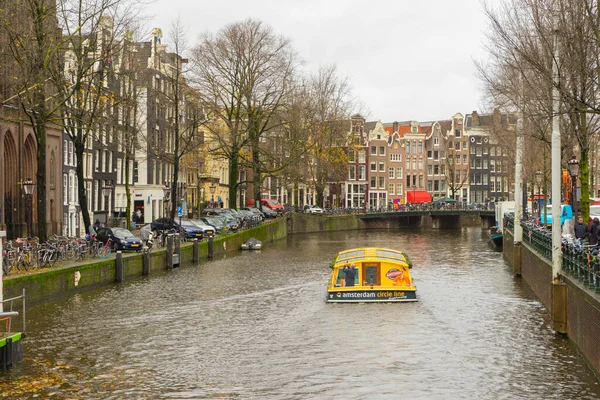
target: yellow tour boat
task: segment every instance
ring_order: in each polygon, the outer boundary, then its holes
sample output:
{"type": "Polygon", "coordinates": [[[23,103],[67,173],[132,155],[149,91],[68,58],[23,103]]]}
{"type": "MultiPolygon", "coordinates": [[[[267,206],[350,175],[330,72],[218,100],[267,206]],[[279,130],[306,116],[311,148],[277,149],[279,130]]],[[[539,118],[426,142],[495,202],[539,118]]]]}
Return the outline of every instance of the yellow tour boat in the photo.
{"type": "Polygon", "coordinates": [[[332,272],[327,289],[327,302],[343,303],[348,302],[417,302],[416,289],[409,270],[413,266],[407,255],[403,252],[394,249],[369,247],[340,251],[331,263],[332,272]]]}

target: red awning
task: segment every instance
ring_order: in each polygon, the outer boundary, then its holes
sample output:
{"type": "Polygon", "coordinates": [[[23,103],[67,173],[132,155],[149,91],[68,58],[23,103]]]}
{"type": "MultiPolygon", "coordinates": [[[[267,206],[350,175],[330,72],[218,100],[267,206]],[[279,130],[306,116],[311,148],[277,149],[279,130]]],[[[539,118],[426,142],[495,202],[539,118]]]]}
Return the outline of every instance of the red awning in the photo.
{"type": "Polygon", "coordinates": [[[407,198],[407,202],[410,203],[427,203],[432,201],[432,198],[428,191],[420,190],[412,191],[414,190],[409,190],[406,192],[407,198]]]}

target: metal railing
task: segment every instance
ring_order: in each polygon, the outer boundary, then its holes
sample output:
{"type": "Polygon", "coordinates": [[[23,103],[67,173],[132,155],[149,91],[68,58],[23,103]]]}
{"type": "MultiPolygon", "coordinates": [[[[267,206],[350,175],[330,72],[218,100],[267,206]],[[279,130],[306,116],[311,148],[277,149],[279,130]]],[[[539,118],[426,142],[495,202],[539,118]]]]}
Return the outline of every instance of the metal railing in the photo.
{"type": "Polygon", "coordinates": [[[18,316],[20,313],[14,310],[15,301],[22,299],[22,332],[24,333],[26,330],[26,305],[25,288],[23,288],[22,295],[20,296],[2,300],[2,305],[9,304],[9,311],[0,312],[0,321],[4,319],[6,326],[5,324],[6,333],[10,335],[12,328],[12,318],[18,316]]]}
{"type": "MultiPolygon", "coordinates": [[[[587,246],[582,243],[563,238],[561,242],[562,258],[562,268],[563,274],[578,280],[585,286],[596,293],[600,293],[600,247],[596,245],[587,246]]],[[[538,225],[533,221],[521,221],[521,226],[523,230],[523,242],[527,243],[547,261],[552,261],[552,231],[538,225]]],[[[505,215],[504,225],[511,230],[514,229],[514,214],[505,215]]]]}

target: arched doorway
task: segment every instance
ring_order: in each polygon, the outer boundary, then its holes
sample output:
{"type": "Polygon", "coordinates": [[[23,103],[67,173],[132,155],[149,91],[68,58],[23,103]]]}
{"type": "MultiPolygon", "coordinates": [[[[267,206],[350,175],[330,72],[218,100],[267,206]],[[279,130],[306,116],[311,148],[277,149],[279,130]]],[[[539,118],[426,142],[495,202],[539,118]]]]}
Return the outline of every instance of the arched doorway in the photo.
{"type": "Polygon", "coordinates": [[[4,208],[3,222],[6,226],[7,236],[10,239],[17,237],[19,233],[19,225],[20,219],[18,214],[19,204],[18,178],[19,174],[18,167],[17,147],[13,135],[11,131],[6,131],[4,137],[3,145],[4,151],[4,163],[3,168],[4,172],[3,177],[5,191],[3,200],[4,208]]]}

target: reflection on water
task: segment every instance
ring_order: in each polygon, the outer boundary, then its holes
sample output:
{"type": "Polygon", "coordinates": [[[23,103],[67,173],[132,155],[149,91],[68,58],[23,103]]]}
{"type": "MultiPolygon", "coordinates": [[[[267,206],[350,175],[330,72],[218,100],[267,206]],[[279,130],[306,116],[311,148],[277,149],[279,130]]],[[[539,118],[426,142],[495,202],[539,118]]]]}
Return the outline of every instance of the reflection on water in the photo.
{"type": "Polygon", "coordinates": [[[502,260],[502,254],[491,248],[479,229],[438,231],[384,231],[302,235],[274,244],[266,244],[262,251],[231,254],[225,258],[73,296],[28,309],[28,336],[25,349],[26,359],[20,367],[0,375],[1,392],[9,398],[34,398],[35,392],[42,397],[88,399],[160,398],[177,399],[219,398],[252,399],[363,399],[368,398],[477,399],[591,399],[600,398],[598,382],[567,340],[554,334],[542,306],[502,260]],[[330,260],[341,249],[361,246],[382,246],[406,250],[415,264],[412,274],[418,286],[419,302],[398,304],[326,304],[324,300],[330,260]]]}

